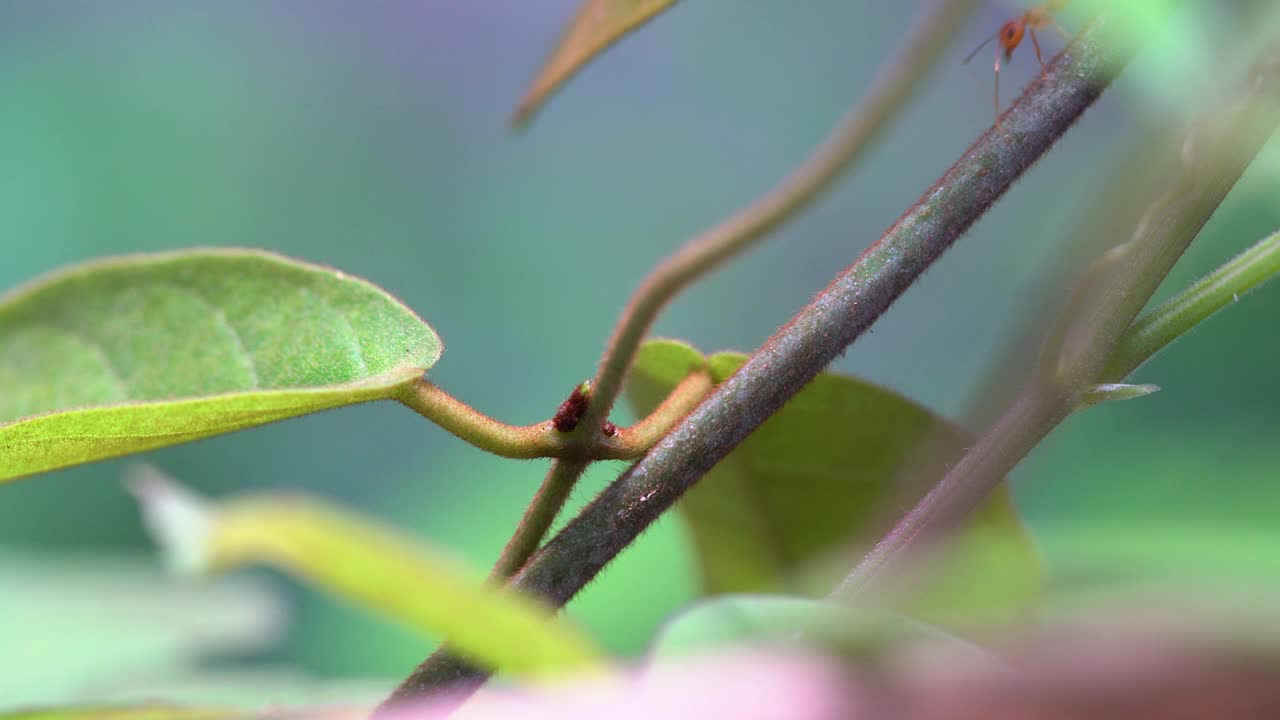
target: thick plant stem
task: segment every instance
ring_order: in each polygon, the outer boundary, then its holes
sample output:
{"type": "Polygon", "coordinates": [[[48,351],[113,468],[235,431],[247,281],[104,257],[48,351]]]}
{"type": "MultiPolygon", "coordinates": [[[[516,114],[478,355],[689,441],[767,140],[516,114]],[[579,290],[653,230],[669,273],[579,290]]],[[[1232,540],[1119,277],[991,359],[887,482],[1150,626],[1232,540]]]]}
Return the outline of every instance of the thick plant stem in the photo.
{"type": "Polygon", "coordinates": [[[1048,433],[1085,402],[1088,394],[1097,384],[1122,380],[1119,370],[1135,367],[1145,349],[1155,350],[1154,343],[1121,359],[1114,367],[1109,364],[1128,328],[1175,263],[1280,124],[1280,106],[1273,99],[1280,86],[1280,46],[1276,46],[1271,57],[1251,72],[1240,96],[1211,112],[1189,133],[1182,147],[1182,171],[1170,188],[1150,208],[1130,240],[1113,248],[1083,281],[1077,294],[1087,295],[1069,304],[1060,324],[1066,329],[1052,333],[1043,373],[993,427],[873,549],[832,594],[848,602],[875,591],[877,580],[923,545],[963,520],[1048,433]]]}
{"type": "Polygon", "coordinates": [[[1256,287],[1280,273],[1280,231],[1267,237],[1133,323],[1123,336],[1103,371],[1102,379],[1106,382],[1116,382],[1126,377],[1165,347],[1203,321],[1256,287]]]}
{"type": "Polygon", "coordinates": [[[713,387],[713,381],[706,371],[693,372],[678,384],[663,402],[644,419],[629,427],[619,429],[617,435],[617,444],[624,447],[649,449],[654,445],[709,394],[713,387]]]}
{"type": "MultiPolygon", "coordinates": [[[[712,467],[856,339],[1065,132],[1097,98],[1135,51],[1124,29],[1104,20],[1093,24],[1076,43],[1046,67],[1046,71],[1005,114],[1000,130],[989,129],[888,232],[757,352],[648,453],[607,488],[541,550],[513,577],[511,585],[562,606],[712,467]]],[[[415,672],[397,694],[397,698],[419,697],[439,690],[463,690],[475,686],[477,674],[449,655],[438,653],[415,672]]]]}
{"type": "Polygon", "coordinates": [[[975,0],[933,0],[924,4],[916,24],[902,43],[902,50],[881,68],[870,92],[841,119],[836,127],[803,164],[765,194],[716,225],[695,236],[649,274],[628,303],[610,339],[595,378],[593,398],[583,421],[596,428],[607,416],[621,390],[627,372],[642,341],[662,308],[677,294],[705,274],[752,246],[774,229],[809,206],[846,170],[903,106],[963,22],[978,4],[975,0]]]}

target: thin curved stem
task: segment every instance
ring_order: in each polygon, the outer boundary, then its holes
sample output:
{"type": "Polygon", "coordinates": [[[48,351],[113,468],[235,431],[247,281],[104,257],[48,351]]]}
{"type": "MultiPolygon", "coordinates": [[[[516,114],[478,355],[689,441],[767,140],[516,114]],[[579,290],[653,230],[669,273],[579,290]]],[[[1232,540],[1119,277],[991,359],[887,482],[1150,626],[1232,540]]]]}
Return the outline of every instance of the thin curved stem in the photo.
{"type": "MultiPolygon", "coordinates": [[[[473,408],[422,377],[406,386],[396,400],[463,440],[479,448],[503,457],[525,459],[569,454],[575,447],[568,439],[570,435],[556,431],[549,421],[523,426],[510,425],[497,420],[473,408]]],[[[576,448],[578,454],[584,454],[584,449],[579,442],[576,448]]]]}
{"type": "Polygon", "coordinates": [[[1280,273],[1280,231],[1265,238],[1230,261],[1199,280],[1195,284],[1135,321],[1124,334],[1107,364],[1102,377],[1103,382],[1116,382],[1126,377],[1169,344],[1244,294],[1280,273]]]}
{"type": "Polygon", "coordinates": [[[566,502],[577,480],[589,465],[589,461],[579,460],[560,460],[552,464],[541,486],[523,515],[515,531],[501,553],[490,574],[490,580],[503,584],[520,569],[537,548],[566,502]]]}
{"type": "Polygon", "coordinates": [[[678,384],[663,402],[644,419],[629,427],[619,429],[615,441],[623,447],[642,448],[646,451],[653,446],[711,392],[714,384],[709,374],[703,370],[691,374],[678,384]]]}
{"type": "Polygon", "coordinates": [[[695,373],[678,385],[655,411],[632,427],[614,429],[613,434],[599,437],[593,443],[587,433],[559,431],[550,420],[525,426],[508,425],[474,409],[422,377],[406,386],[395,399],[458,437],[479,448],[506,458],[525,459],[548,457],[571,459],[576,462],[596,460],[630,460],[643,455],[658,439],[695,406],[711,389],[711,380],[705,373],[695,373]]]}
{"type": "Polygon", "coordinates": [[[870,92],[843,117],[832,132],[801,165],[768,192],[729,217],[686,242],[676,253],[658,265],[644,280],[627,305],[601,359],[594,383],[593,398],[583,418],[589,428],[596,428],[606,418],[622,388],[624,378],[639,347],[659,312],[675,295],[703,275],[749,247],[808,206],[848,168],[909,99],[922,78],[978,3],[974,0],[935,0],[925,4],[914,27],[903,41],[901,50],[882,67],[870,92]]]}

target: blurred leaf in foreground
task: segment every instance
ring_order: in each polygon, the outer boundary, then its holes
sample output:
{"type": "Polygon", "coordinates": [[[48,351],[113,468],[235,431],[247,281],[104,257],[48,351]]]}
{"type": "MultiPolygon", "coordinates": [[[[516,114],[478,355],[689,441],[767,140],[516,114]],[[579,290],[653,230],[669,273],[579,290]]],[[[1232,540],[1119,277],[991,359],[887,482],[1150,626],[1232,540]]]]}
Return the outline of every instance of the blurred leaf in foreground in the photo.
{"type": "Polygon", "coordinates": [[[226,579],[199,587],[175,583],[144,560],[110,555],[5,554],[0,554],[0,696],[0,706],[99,701],[122,687],[134,686],[137,678],[161,671],[171,673],[194,669],[207,655],[223,653],[256,653],[276,644],[283,628],[284,607],[263,585],[248,578],[226,579]]]}
{"type": "Polygon", "coordinates": [[[89,705],[36,708],[0,713],[0,720],[232,720],[255,717],[251,714],[230,709],[188,707],[158,703],[149,703],[137,705],[89,705]]]}
{"type": "Polygon", "coordinates": [[[540,677],[600,666],[605,660],[584,636],[530,598],[484,585],[480,578],[441,554],[403,538],[366,519],[305,497],[260,494],[212,505],[150,469],[142,469],[132,483],[154,535],[179,569],[204,574],[252,564],[269,564],[304,579],[325,590],[429,635],[442,635],[464,656],[480,665],[524,677],[540,677]]]}
{"type": "Polygon", "coordinates": [[[737,647],[817,647],[853,658],[871,658],[889,655],[908,643],[925,641],[935,644],[945,644],[949,650],[967,652],[966,665],[999,664],[995,656],[973,644],[934,627],[891,612],[869,609],[854,609],[822,600],[784,595],[724,595],[699,602],[681,611],[667,621],[654,639],[649,652],[651,661],[662,661],[687,655],[720,652],[737,647]]]}
{"type": "Polygon", "coordinates": [[[278,707],[256,710],[246,710],[227,707],[204,707],[154,702],[133,704],[67,705],[25,709],[8,712],[0,711],[0,720],[362,720],[368,715],[368,709],[333,708],[323,707],[300,709],[285,709],[278,707]]]}

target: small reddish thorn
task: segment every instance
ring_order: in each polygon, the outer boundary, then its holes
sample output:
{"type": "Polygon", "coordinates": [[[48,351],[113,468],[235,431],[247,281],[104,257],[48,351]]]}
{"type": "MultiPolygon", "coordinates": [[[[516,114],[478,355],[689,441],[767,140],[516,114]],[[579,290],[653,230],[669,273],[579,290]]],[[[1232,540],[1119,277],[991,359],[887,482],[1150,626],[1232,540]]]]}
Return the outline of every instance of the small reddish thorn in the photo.
{"type": "Polygon", "coordinates": [[[575,388],[568,398],[561,404],[551,421],[554,428],[561,432],[570,432],[576,428],[582,415],[586,411],[590,393],[590,382],[584,382],[575,388]]]}

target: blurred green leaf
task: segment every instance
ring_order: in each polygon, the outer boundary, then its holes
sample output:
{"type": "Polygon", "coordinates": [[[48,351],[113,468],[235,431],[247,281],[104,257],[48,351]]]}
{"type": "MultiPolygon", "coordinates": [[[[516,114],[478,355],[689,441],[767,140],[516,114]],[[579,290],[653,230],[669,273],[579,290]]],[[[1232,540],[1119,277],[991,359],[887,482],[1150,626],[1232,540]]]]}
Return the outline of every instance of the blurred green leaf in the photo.
{"type": "Polygon", "coordinates": [[[815,599],[780,595],[735,595],[731,594],[695,603],[674,616],[664,624],[651,645],[650,656],[656,659],[670,658],[738,644],[766,643],[791,641],[800,633],[811,634],[820,638],[833,638],[849,626],[852,614],[847,608],[815,599]]]}
{"type": "Polygon", "coordinates": [[[491,587],[451,559],[403,538],[368,520],[301,496],[255,495],[212,506],[150,469],[133,483],[151,529],[179,569],[204,574],[252,564],[269,564],[309,581],[320,588],[428,634],[445,636],[462,655],[481,665],[521,676],[543,676],[599,666],[605,659],[582,635],[531,598],[491,587]]]}
{"type": "Polygon", "coordinates": [[[443,347],[434,331],[404,305],[371,284],[336,271],[256,250],[202,250],[114,258],[58,271],[0,299],[0,424],[0,481],[67,466],[154,449],[344,405],[390,397],[400,388],[436,363],[443,347]]]}
{"type": "Polygon", "coordinates": [[[513,116],[513,125],[521,125],[527,122],[546,99],[596,55],[673,4],[676,0],[584,0],[577,14],[519,104],[513,116]]]}
{"type": "Polygon", "coordinates": [[[0,713],[0,720],[219,720],[252,717],[250,713],[230,709],[198,708],[156,703],[135,705],[73,706],[39,708],[0,713]]]}
{"type": "Polygon", "coordinates": [[[263,720],[288,720],[292,718],[311,720],[363,720],[368,714],[369,709],[333,707],[289,709],[273,706],[257,710],[231,708],[204,707],[156,702],[142,702],[134,704],[125,703],[109,704],[52,706],[19,710],[10,712],[0,712],[0,720],[263,720]]]}
{"type": "Polygon", "coordinates": [[[1135,519],[1131,522],[1087,520],[1077,524],[1052,524],[1042,529],[1042,543],[1050,560],[1050,583],[1053,594],[1097,590],[1151,583],[1179,582],[1223,589],[1230,587],[1280,589],[1280,532],[1273,528],[1239,524],[1194,521],[1180,522],[1135,519]]]}
{"type": "Polygon", "coordinates": [[[162,698],[194,708],[220,707],[247,710],[266,707],[315,708],[323,706],[326,710],[324,717],[345,715],[361,720],[383,699],[396,680],[395,676],[359,678],[336,677],[318,674],[293,666],[252,662],[233,668],[221,661],[197,667],[156,668],[144,673],[133,674],[107,687],[96,689],[92,696],[102,704],[140,705],[162,698]]]}
{"type": "Polygon", "coordinates": [[[249,578],[226,579],[199,587],[175,582],[141,559],[101,554],[79,555],[2,553],[0,559],[0,706],[95,701],[115,696],[107,693],[159,672],[188,672],[208,655],[260,653],[274,646],[281,634],[285,610],[279,601],[264,585],[249,578]]]}
{"type": "MultiPolygon", "coordinates": [[[[925,492],[935,464],[963,447],[969,438],[962,430],[895,393],[853,378],[827,373],[816,378],[687,493],[677,506],[690,528],[706,594],[787,590],[824,592],[853,564],[855,551],[876,540],[925,492]]],[[[1040,594],[1040,563],[1003,485],[980,509],[962,531],[948,539],[935,574],[912,592],[914,612],[930,618],[968,619],[987,608],[1003,613],[1030,605],[1040,594]]],[[[688,345],[671,341],[651,341],[640,350],[626,393],[637,413],[645,415],[689,372],[703,364],[703,355],[688,345]]],[[[740,353],[720,353],[705,359],[716,383],[724,380],[746,361],[740,353]]]]}
{"type": "Polygon", "coordinates": [[[996,663],[996,658],[975,645],[933,627],[897,614],[866,609],[856,609],[815,599],[781,595],[726,595],[697,603],[671,618],[659,631],[650,649],[650,658],[663,660],[741,645],[771,645],[795,643],[817,644],[844,654],[874,657],[905,642],[926,640],[943,643],[962,652],[970,668],[980,663],[996,663]]]}

